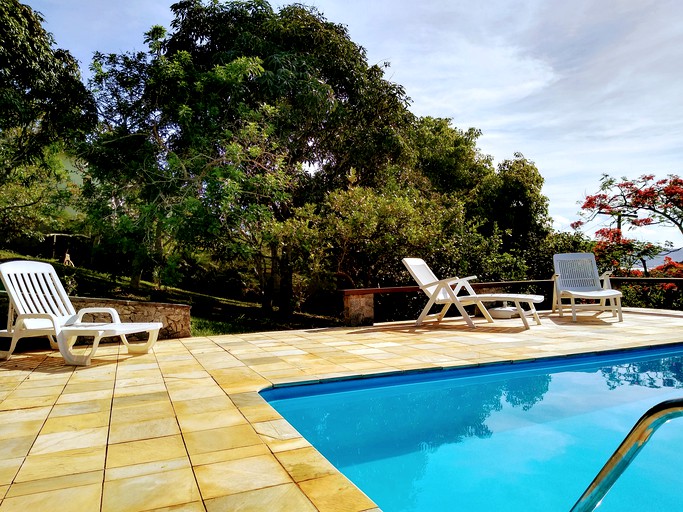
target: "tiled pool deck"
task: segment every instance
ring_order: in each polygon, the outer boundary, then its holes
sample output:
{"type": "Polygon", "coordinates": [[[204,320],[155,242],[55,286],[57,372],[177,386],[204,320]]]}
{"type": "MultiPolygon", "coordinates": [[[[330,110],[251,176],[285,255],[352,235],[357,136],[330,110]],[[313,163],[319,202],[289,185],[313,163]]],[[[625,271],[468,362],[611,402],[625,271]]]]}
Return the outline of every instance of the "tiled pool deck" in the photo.
{"type": "Polygon", "coordinates": [[[337,511],[350,512],[378,510],[373,503],[340,474],[257,394],[262,388],[286,383],[527,359],[683,342],[683,313],[627,310],[622,324],[605,313],[597,319],[586,315],[574,324],[566,317],[541,313],[543,325],[522,331],[520,319],[498,320],[491,325],[478,318],[476,329],[467,328],[460,320],[417,328],[410,323],[383,324],[370,327],[288,331],[160,341],[149,355],[129,356],[117,345],[102,345],[90,367],[67,367],[59,355],[44,350],[18,354],[0,367],[0,512],[17,510],[104,511],[337,511]]]}

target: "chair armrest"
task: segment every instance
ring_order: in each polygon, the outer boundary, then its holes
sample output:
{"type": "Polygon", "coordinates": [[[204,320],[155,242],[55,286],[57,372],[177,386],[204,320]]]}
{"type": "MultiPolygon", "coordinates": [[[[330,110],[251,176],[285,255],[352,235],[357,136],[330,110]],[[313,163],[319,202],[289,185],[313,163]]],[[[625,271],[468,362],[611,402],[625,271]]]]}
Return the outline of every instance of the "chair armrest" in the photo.
{"type": "Polygon", "coordinates": [[[468,281],[476,278],[478,276],[469,276],[465,278],[452,277],[439,280],[427,283],[419,286],[423,289],[433,286],[444,285],[451,285],[463,281],[468,281]]]}
{"type": "Polygon", "coordinates": [[[603,284],[602,287],[604,289],[611,289],[610,276],[612,275],[613,271],[606,271],[599,277],[603,284]]]}
{"type": "Polygon", "coordinates": [[[109,314],[111,318],[112,323],[120,323],[120,318],[118,313],[116,309],[107,307],[90,307],[88,308],[83,308],[79,310],[73,322],[70,322],[70,324],[78,323],[82,322],[83,317],[85,314],[98,313],[109,314]]]}
{"type": "MultiPolygon", "coordinates": [[[[42,319],[49,320],[52,324],[52,325],[56,332],[58,329],[58,321],[56,316],[52,314],[48,313],[28,313],[26,314],[21,314],[17,315],[13,325],[11,326],[12,330],[16,329],[16,327],[23,324],[27,320],[35,320],[42,319]]],[[[29,328],[23,327],[27,330],[32,330],[29,328]]],[[[8,331],[10,327],[8,324],[8,331]]]]}

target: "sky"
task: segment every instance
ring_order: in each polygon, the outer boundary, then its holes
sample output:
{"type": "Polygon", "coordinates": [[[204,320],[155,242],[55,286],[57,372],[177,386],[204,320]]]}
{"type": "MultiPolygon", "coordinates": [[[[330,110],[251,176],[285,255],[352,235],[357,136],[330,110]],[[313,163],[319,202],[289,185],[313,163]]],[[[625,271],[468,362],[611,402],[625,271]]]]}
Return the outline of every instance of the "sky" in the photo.
{"type": "MultiPolygon", "coordinates": [[[[415,115],[451,118],[453,127],[481,129],[478,147],[497,162],[512,158],[517,151],[535,163],[545,180],[543,192],[549,199],[549,210],[557,230],[569,230],[569,224],[577,219],[584,196],[597,192],[602,173],[633,178],[649,173],[660,177],[683,173],[683,2],[677,0],[303,0],[299,2],[316,7],[330,21],[346,26],[353,41],[366,49],[369,64],[391,63],[385,78],[403,86],[412,101],[411,110],[415,115]]],[[[154,24],[170,27],[172,0],[20,0],[43,14],[46,29],[54,35],[58,47],[69,50],[79,61],[86,77],[93,52],[144,51],[143,34],[154,24]]],[[[683,247],[683,235],[676,229],[646,227],[625,233],[629,237],[661,243],[668,240],[683,247]]],[[[602,216],[583,229],[590,235],[610,221],[602,216]]],[[[270,1],[274,9],[295,2],[270,1]]]]}

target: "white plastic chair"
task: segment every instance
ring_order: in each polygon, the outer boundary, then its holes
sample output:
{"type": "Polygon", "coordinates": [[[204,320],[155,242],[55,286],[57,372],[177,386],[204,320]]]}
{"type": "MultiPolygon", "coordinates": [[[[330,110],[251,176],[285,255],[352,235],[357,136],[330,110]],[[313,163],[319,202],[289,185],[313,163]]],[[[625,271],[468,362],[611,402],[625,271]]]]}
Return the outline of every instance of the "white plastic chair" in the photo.
{"type": "Polygon", "coordinates": [[[621,302],[622,292],[611,289],[609,277],[612,272],[606,272],[601,276],[599,276],[594,253],[565,253],[563,254],[555,254],[553,258],[555,271],[554,280],[554,294],[552,311],[559,310],[559,315],[563,317],[563,299],[568,299],[572,314],[572,320],[576,322],[576,311],[581,310],[588,310],[597,311],[596,316],[605,311],[611,311],[613,316],[618,316],[618,322],[623,321],[621,302]],[[577,303],[577,300],[588,300],[597,302],[577,303]]]}
{"type": "Polygon", "coordinates": [[[524,324],[526,330],[530,328],[521,303],[527,303],[529,311],[539,326],[541,322],[534,305],[543,301],[544,297],[540,295],[512,294],[477,294],[468,282],[476,277],[437,279],[427,264],[421,258],[404,258],[402,261],[418,284],[429,300],[416,322],[419,327],[425,320],[433,318],[440,322],[444,317],[452,304],[456,307],[468,326],[475,327],[474,323],[463,306],[476,305],[488,322],[494,322],[483,302],[507,301],[514,303],[518,313],[524,324]],[[435,304],[444,305],[438,313],[429,316],[429,312],[435,304]],[[464,292],[463,296],[458,294],[464,292]]]}
{"type": "Polygon", "coordinates": [[[25,337],[47,336],[53,348],[58,348],[66,363],[72,365],[89,365],[102,337],[118,336],[128,349],[128,353],[135,354],[147,353],[157,340],[159,331],[162,326],[160,322],[140,323],[121,323],[118,313],[114,308],[84,308],[76,312],[51,264],[32,261],[12,261],[0,264],[0,277],[10,299],[7,332],[2,335],[11,336],[9,351],[0,351],[0,359],[9,359],[15,349],[18,340],[25,337]],[[78,336],[93,336],[93,344],[88,354],[77,354],[72,351],[78,336]],[[89,313],[105,313],[111,315],[111,323],[102,323],[82,322],[83,316],[89,313]],[[142,332],[148,332],[148,338],[146,342],[130,344],[125,335],[142,332]]]}

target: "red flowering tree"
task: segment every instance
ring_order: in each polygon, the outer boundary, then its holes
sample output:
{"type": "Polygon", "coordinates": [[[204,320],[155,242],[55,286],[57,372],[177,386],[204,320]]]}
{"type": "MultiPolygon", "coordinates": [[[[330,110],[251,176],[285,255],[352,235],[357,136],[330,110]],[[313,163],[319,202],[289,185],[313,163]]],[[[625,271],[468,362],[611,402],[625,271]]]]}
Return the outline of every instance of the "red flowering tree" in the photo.
{"type": "MultiPolygon", "coordinates": [[[[604,173],[601,179],[601,185],[598,193],[587,196],[582,206],[582,216],[588,220],[593,220],[597,215],[604,214],[613,215],[617,218],[619,227],[622,219],[635,226],[663,224],[676,226],[683,233],[683,179],[673,174],[664,179],[656,180],[654,175],[644,175],[634,180],[629,180],[623,176],[620,181],[604,173]]],[[[571,225],[576,228],[582,225],[585,221],[579,221],[571,225]]]]}
{"type": "Polygon", "coordinates": [[[639,262],[642,266],[646,276],[648,275],[647,260],[651,259],[662,251],[662,247],[648,242],[643,242],[623,237],[621,229],[603,228],[596,232],[597,240],[593,249],[598,264],[604,270],[614,270],[617,275],[632,275],[632,267],[639,262]]]}

